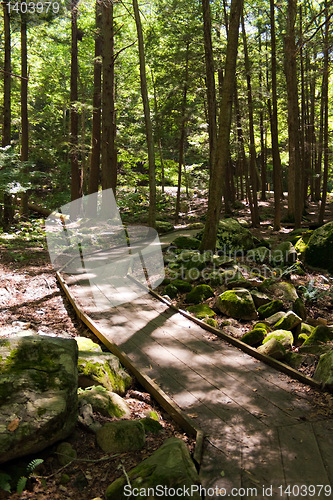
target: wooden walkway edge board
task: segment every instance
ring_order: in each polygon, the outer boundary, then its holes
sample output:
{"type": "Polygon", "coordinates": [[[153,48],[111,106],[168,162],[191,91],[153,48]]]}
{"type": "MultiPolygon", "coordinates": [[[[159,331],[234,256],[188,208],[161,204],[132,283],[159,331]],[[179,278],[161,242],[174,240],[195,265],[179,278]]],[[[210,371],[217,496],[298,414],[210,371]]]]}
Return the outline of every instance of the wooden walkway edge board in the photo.
{"type": "Polygon", "coordinates": [[[137,369],[127,355],[109,340],[102,330],[80,307],[73,298],[66,283],[62,278],[58,271],[56,274],[58,280],[68,299],[80,320],[84,322],[88,327],[114,355],[118,357],[123,365],[132,373],[141,385],[147,389],[147,390],[170,416],[177,423],[182,427],[184,431],[195,438],[196,442],[193,458],[199,466],[201,462],[204,439],[204,432],[196,425],[194,421],[182,412],[166,393],[160,389],[160,388],[149,376],[144,374],[137,369]]]}

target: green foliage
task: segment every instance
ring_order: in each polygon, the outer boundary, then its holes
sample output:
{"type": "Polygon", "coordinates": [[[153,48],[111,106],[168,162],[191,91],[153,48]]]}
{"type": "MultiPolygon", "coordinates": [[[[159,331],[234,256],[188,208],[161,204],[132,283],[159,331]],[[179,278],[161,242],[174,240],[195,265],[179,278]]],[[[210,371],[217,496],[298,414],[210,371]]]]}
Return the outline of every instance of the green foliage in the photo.
{"type": "Polygon", "coordinates": [[[34,459],[26,466],[24,475],[19,477],[16,483],[17,470],[13,471],[12,475],[5,473],[0,473],[0,489],[5,491],[11,493],[13,487],[15,487],[18,494],[21,495],[25,488],[29,478],[33,477],[33,473],[36,468],[45,461],[42,459],[34,459]]]}
{"type": "Polygon", "coordinates": [[[19,155],[15,149],[9,145],[0,149],[0,184],[2,188],[2,191],[13,194],[26,191],[34,185],[35,185],[43,178],[44,174],[40,171],[34,170],[35,165],[31,162],[25,162],[20,160],[19,155]]]}

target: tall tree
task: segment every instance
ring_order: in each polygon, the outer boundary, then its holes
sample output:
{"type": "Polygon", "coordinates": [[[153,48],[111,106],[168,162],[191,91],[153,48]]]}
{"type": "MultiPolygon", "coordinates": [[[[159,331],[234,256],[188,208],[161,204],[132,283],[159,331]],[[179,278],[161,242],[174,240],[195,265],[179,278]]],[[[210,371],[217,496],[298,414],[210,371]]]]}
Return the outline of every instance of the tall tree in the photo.
{"type": "Polygon", "coordinates": [[[212,42],[211,31],[211,17],[210,4],[209,0],[202,0],[203,22],[204,38],[206,73],[207,104],[208,108],[208,120],[209,142],[210,164],[210,170],[214,163],[217,135],[216,110],[216,96],[215,79],[214,62],[212,42]]]}
{"type": "Polygon", "coordinates": [[[103,39],[102,60],[103,83],[102,84],[102,184],[103,190],[112,188],[115,195],[117,182],[117,161],[116,134],[115,86],[115,74],[114,65],[115,61],[114,48],[114,23],[113,0],[106,0],[102,2],[102,35],[103,39]]]}
{"type": "MultiPolygon", "coordinates": [[[[21,16],[21,161],[28,161],[29,150],[28,109],[28,77],[27,54],[27,24],[24,13],[21,16]]],[[[20,211],[21,215],[27,215],[28,211],[28,194],[26,191],[21,194],[21,207],[20,211]]]]}
{"type": "Polygon", "coordinates": [[[139,9],[137,0],[133,0],[133,6],[138,38],[139,59],[140,67],[140,74],[141,92],[143,103],[147,144],[149,168],[149,195],[150,193],[149,202],[149,224],[151,227],[155,227],[156,221],[156,192],[155,169],[155,161],[154,144],[152,124],[151,120],[147,86],[146,69],[144,44],[141,21],[139,9]]]}
{"type": "Polygon", "coordinates": [[[70,147],[71,169],[71,201],[76,200],[82,196],[82,173],[79,165],[78,146],[78,132],[79,120],[77,107],[78,95],[78,31],[77,27],[78,5],[79,0],[72,0],[71,7],[71,66],[70,99],[71,103],[70,114],[70,147]]]}
{"type": "Polygon", "coordinates": [[[276,50],[275,18],[274,0],[270,0],[270,18],[271,40],[271,95],[272,109],[270,106],[270,119],[271,133],[272,149],[273,171],[274,197],[274,230],[277,231],[280,229],[281,219],[281,206],[280,202],[281,196],[281,163],[279,143],[278,122],[277,88],[277,73],[276,50]]]}
{"type": "Polygon", "coordinates": [[[207,214],[203,237],[201,244],[201,250],[214,250],[216,245],[216,239],[221,210],[224,181],[226,166],[229,159],[229,143],[232,112],[232,106],[234,91],[239,29],[240,18],[243,7],[243,0],[232,0],[230,10],[225,69],[222,91],[219,119],[219,126],[216,157],[210,179],[208,206],[207,214]]]}
{"type": "Polygon", "coordinates": [[[297,13],[297,0],[288,0],[287,13],[287,30],[285,38],[285,70],[287,94],[288,112],[289,159],[288,178],[288,215],[294,222],[296,228],[300,227],[303,208],[303,188],[302,181],[303,177],[302,173],[300,151],[299,120],[298,90],[297,53],[295,28],[297,13]]]}

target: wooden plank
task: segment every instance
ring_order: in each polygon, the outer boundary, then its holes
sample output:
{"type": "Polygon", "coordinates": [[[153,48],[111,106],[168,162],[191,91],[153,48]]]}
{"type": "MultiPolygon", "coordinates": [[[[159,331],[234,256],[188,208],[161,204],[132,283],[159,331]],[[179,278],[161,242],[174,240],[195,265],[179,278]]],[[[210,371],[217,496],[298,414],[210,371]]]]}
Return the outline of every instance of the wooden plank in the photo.
{"type": "Polygon", "coordinates": [[[315,435],[317,439],[318,445],[327,474],[330,480],[329,484],[332,485],[332,497],[333,495],[333,419],[330,419],[312,423],[315,435]]]}
{"type": "MultiPolygon", "coordinates": [[[[321,453],[318,446],[317,440],[310,423],[300,423],[295,425],[278,428],[279,438],[284,469],[286,486],[295,487],[294,494],[289,495],[289,498],[299,498],[300,496],[297,486],[305,485],[330,484],[329,478],[322,459],[321,453]]],[[[309,495],[301,498],[311,498],[309,495]]]]}

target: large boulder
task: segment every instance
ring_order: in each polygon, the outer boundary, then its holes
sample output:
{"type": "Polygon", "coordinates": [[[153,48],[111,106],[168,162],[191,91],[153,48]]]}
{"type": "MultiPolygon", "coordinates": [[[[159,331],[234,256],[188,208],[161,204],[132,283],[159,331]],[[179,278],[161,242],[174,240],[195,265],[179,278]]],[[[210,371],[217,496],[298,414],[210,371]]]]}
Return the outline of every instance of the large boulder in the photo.
{"type": "Polygon", "coordinates": [[[252,297],[250,293],[247,289],[240,289],[227,290],[219,296],[216,303],[216,307],[224,314],[228,316],[236,319],[253,320],[257,318],[257,313],[252,297]]]}
{"type": "Polygon", "coordinates": [[[293,336],[291,332],[287,330],[280,329],[274,331],[270,333],[265,337],[263,341],[263,345],[270,341],[273,337],[275,339],[286,348],[291,348],[293,344],[294,341],[293,336]]]}
{"type": "Polygon", "coordinates": [[[275,330],[291,330],[301,324],[302,320],[299,316],[292,311],[288,311],[282,318],[277,321],[273,328],[275,330]]]}
{"type": "Polygon", "coordinates": [[[91,350],[79,350],[78,364],[79,380],[79,387],[86,388],[95,385],[101,385],[113,392],[123,395],[131,382],[131,377],[122,367],[118,358],[110,353],[103,352],[90,349],[91,350]]]}
{"type": "Polygon", "coordinates": [[[56,337],[45,335],[37,335],[28,330],[5,338],[0,339],[0,463],[28,454],[36,453],[58,441],[66,438],[73,430],[77,421],[77,361],[78,351],[77,344],[74,339],[56,337]]]}
{"type": "Polygon", "coordinates": [[[185,500],[200,500],[201,498],[199,491],[199,477],[186,445],[183,441],[177,438],[170,438],[155,452],[136,467],[128,472],[128,484],[124,475],[109,485],[104,496],[108,500],[125,500],[129,498],[132,493],[138,493],[139,498],[155,498],[159,497],[164,499],[168,498],[168,494],[163,494],[164,490],[176,491],[180,488],[182,493],[181,498],[185,500]],[[148,494],[148,490],[157,492],[155,496],[148,494]]]}
{"type": "Polygon", "coordinates": [[[105,453],[121,453],[131,451],[139,450],[145,445],[145,428],[142,422],[138,420],[125,420],[119,421],[108,422],[99,429],[97,430],[96,435],[97,443],[105,453]]]}
{"type": "MultiPolygon", "coordinates": [[[[220,251],[218,252],[232,255],[242,255],[256,246],[257,241],[252,234],[250,230],[242,226],[237,220],[230,218],[219,221],[216,243],[216,248],[220,251]]],[[[198,239],[202,239],[203,231],[201,231],[197,236],[198,239]]]]}
{"type": "Polygon", "coordinates": [[[321,355],[314,375],[315,380],[320,381],[325,388],[333,392],[333,350],[321,355]]]}
{"type": "Polygon", "coordinates": [[[304,256],[306,264],[307,264],[313,267],[327,269],[332,275],[333,271],[333,221],[328,223],[313,231],[307,246],[305,250],[304,256]]]}

